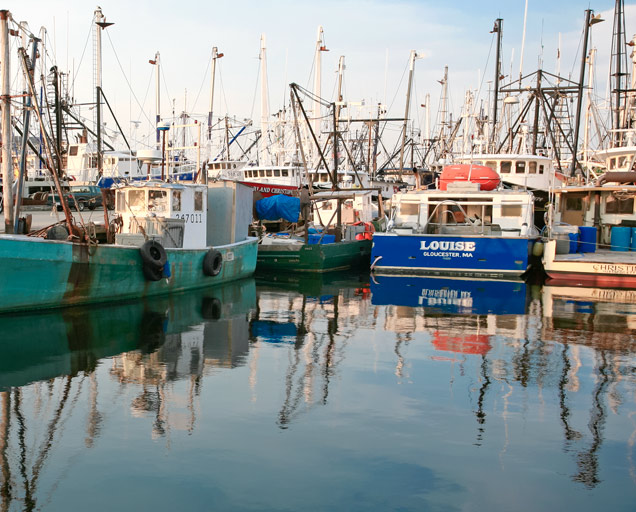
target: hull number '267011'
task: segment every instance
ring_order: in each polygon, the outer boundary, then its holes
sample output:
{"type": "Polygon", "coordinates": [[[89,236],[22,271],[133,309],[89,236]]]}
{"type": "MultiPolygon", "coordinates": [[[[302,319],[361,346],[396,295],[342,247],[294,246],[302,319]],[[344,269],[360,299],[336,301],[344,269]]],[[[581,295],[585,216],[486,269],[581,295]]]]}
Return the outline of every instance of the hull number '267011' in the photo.
{"type": "Polygon", "coordinates": [[[177,217],[183,219],[187,223],[202,223],[203,221],[203,217],[201,213],[184,213],[186,214],[177,215],[177,217]]]}

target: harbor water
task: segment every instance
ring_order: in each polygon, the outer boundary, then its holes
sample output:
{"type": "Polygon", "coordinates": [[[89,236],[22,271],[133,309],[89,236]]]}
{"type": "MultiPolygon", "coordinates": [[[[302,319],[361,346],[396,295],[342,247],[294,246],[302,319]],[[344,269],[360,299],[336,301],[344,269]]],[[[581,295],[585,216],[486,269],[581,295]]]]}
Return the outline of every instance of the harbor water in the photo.
{"type": "Polygon", "coordinates": [[[532,285],[521,282],[375,276],[336,273],[311,279],[265,275],[226,286],[144,301],[0,317],[0,507],[3,511],[44,510],[136,511],[140,510],[319,511],[600,510],[633,511],[636,499],[636,291],[532,285]]]}

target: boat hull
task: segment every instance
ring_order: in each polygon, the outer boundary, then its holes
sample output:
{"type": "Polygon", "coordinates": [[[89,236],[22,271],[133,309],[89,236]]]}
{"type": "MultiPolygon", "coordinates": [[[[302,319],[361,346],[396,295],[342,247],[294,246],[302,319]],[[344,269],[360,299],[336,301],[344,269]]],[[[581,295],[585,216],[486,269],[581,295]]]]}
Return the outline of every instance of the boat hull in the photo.
{"type": "Polygon", "coordinates": [[[255,238],[214,248],[221,253],[223,260],[220,272],[215,276],[206,276],[203,271],[203,260],[209,249],[166,249],[167,261],[163,278],[157,281],[147,281],[143,271],[143,262],[139,248],[133,246],[113,245],[87,245],[15,235],[0,236],[0,312],[29,309],[39,309],[147,297],[216,285],[252,275],[256,267],[257,242],[255,238]]]}
{"type": "Polygon", "coordinates": [[[371,258],[373,271],[377,273],[418,275],[451,275],[469,277],[516,278],[524,274],[530,268],[530,256],[536,237],[522,237],[456,236],[442,235],[375,233],[373,239],[373,246],[371,258]]]}
{"type": "Polygon", "coordinates": [[[576,286],[583,286],[623,288],[636,288],[636,254],[631,251],[620,252],[616,251],[598,250],[593,253],[580,253],[556,255],[556,240],[550,240],[545,243],[543,259],[544,269],[551,282],[576,286]]]}
{"type": "Polygon", "coordinates": [[[275,244],[259,246],[257,265],[258,270],[274,271],[315,272],[326,272],[364,266],[369,266],[372,242],[368,240],[356,240],[325,244],[275,244]]]}

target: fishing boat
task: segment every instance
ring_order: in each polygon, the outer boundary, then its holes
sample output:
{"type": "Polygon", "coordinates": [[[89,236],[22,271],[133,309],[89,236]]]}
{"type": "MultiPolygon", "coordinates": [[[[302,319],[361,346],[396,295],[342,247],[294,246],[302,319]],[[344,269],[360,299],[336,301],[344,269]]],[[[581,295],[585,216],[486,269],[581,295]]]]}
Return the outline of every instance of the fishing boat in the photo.
{"type": "Polygon", "coordinates": [[[94,225],[77,226],[67,219],[67,223],[55,225],[36,236],[9,234],[0,235],[0,311],[47,308],[146,297],[215,285],[252,275],[256,265],[257,239],[247,236],[252,207],[251,190],[238,184],[223,183],[206,185],[149,181],[120,186],[116,190],[116,216],[109,226],[109,232],[114,235],[114,243],[99,243],[94,225]]]}
{"type": "MultiPolygon", "coordinates": [[[[636,99],[634,88],[636,84],[636,36],[627,45],[633,48],[631,55],[631,73],[616,73],[611,75],[613,95],[612,127],[607,134],[608,145],[595,152],[594,156],[603,172],[596,175],[593,168],[585,168],[585,176],[581,175],[578,183],[554,189],[554,208],[551,212],[551,216],[543,260],[545,271],[551,279],[576,285],[624,288],[636,288],[636,212],[634,205],[636,190],[636,99]],[[626,86],[631,74],[631,88],[626,86]]],[[[613,56],[615,66],[620,65],[625,46],[623,30],[618,30],[614,35],[613,46],[619,49],[613,56]]],[[[615,27],[624,27],[622,4],[618,1],[615,13],[615,27]]]]}
{"type": "Polygon", "coordinates": [[[619,174],[607,173],[594,183],[588,185],[563,187],[554,190],[554,209],[546,234],[545,246],[542,259],[545,272],[551,279],[590,286],[636,287],[636,214],[634,208],[634,199],[636,195],[636,172],[619,174]],[[608,180],[629,179],[633,181],[620,183],[608,180]]]}
{"type": "Polygon", "coordinates": [[[534,198],[530,191],[512,190],[500,188],[488,191],[480,190],[480,184],[462,180],[456,183],[449,183],[446,190],[433,189],[400,193],[393,196],[393,210],[386,232],[374,233],[371,260],[374,273],[449,275],[506,278],[518,278],[529,270],[534,246],[540,235],[533,222],[534,198]]]}

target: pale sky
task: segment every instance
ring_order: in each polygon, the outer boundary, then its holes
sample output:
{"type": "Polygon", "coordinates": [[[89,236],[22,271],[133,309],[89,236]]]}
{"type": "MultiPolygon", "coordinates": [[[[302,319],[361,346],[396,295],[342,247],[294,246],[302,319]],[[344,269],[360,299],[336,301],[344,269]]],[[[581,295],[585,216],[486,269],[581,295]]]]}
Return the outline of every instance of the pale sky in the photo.
{"type": "MultiPolygon", "coordinates": [[[[426,93],[430,93],[432,106],[439,103],[444,65],[449,66],[450,110],[458,116],[466,89],[479,90],[484,100],[494,71],[495,47],[492,30],[495,19],[503,18],[503,70],[508,80],[519,76],[525,0],[444,1],[412,0],[303,0],[239,1],[219,0],[179,2],[162,0],[106,0],[99,3],[107,22],[115,23],[103,32],[103,88],[125,131],[130,129],[132,120],[142,121],[139,131],[149,131],[155,114],[154,67],[147,62],[159,51],[161,56],[163,78],[161,89],[162,117],[170,117],[173,103],[177,114],[184,110],[204,117],[208,110],[210,86],[209,64],[213,45],[225,56],[218,61],[214,117],[226,116],[260,119],[259,52],[261,34],[266,34],[270,112],[276,112],[289,97],[288,84],[293,81],[310,90],[313,86],[313,58],[318,25],[322,25],[328,52],[322,53],[322,96],[333,101],[338,57],[345,55],[345,101],[386,104],[392,117],[402,117],[406,92],[406,73],[410,49],[422,51],[426,57],[416,62],[412,116],[420,116],[426,93]]],[[[602,95],[606,90],[614,1],[600,0],[594,4],[578,0],[529,0],[523,61],[523,74],[535,71],[541,59],[545,70],[557,72],[556,54],[561,40],[561,75],[578,79],[585,8],[592,9],[607,21],[592,27],[591,46],[598,48],[597,88],[602,95]]],[[[48,56],[55,57],[59,68],[75,76],[75,96],[79,101],[91,102],[93,54],[90,30],[96,4],[77,0],[13,0],[3,3],[16,21],[27,21],[31,31],[38,34],[41,26],[47,28],[48,56]]],[[[628,41],[636,31],[636,2],[627,2],[626,31],[628,41]]]]}

